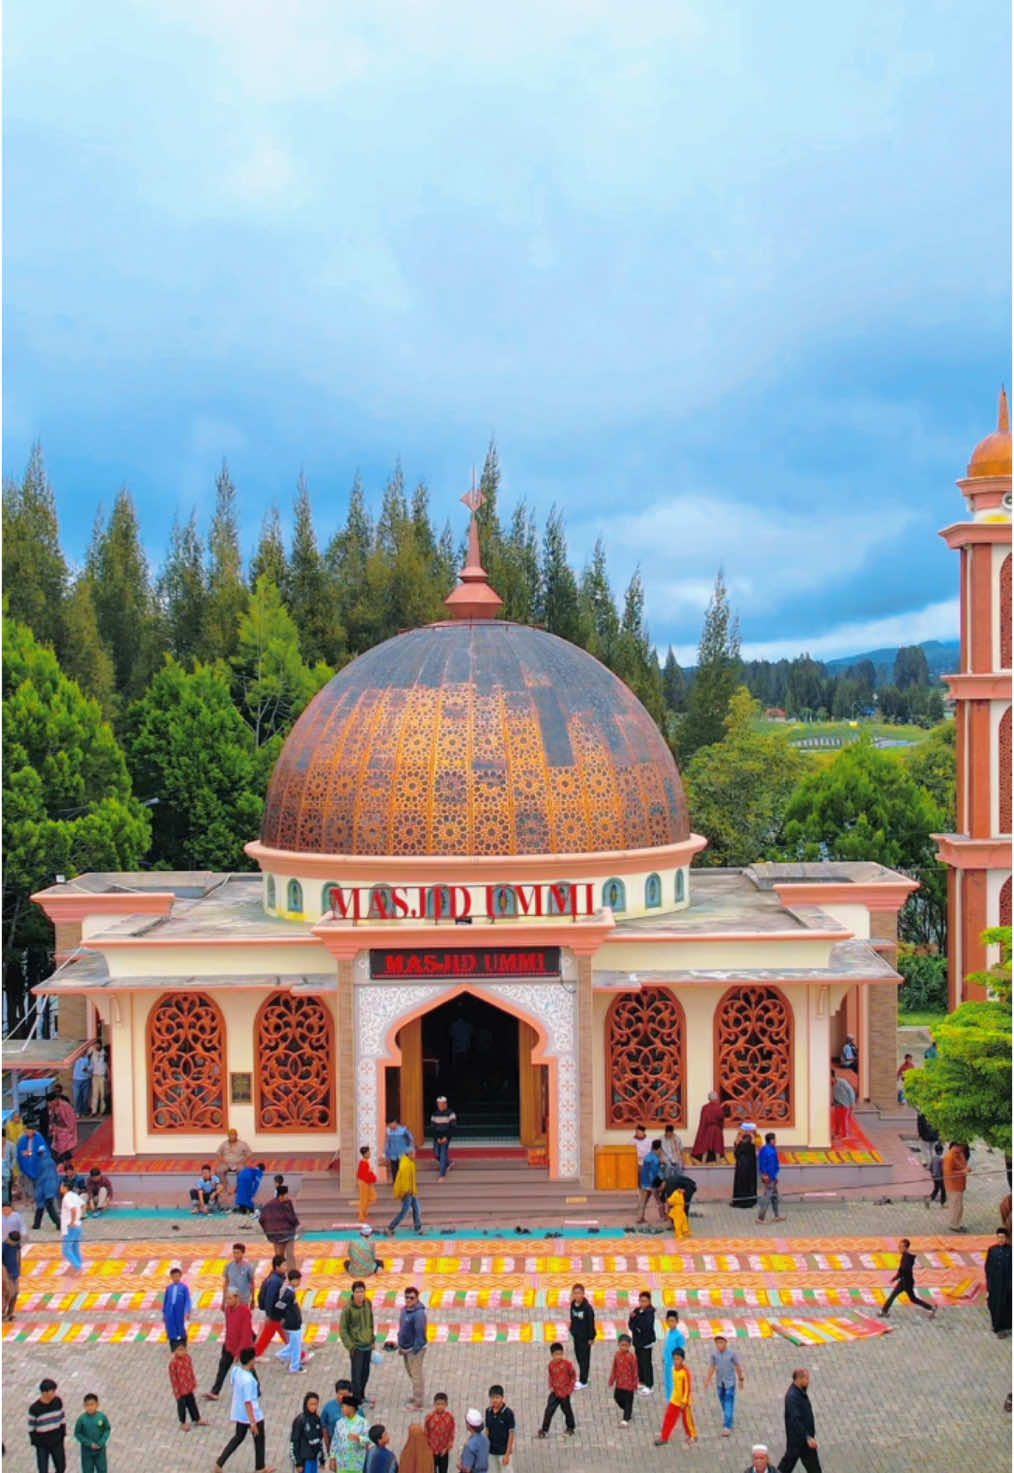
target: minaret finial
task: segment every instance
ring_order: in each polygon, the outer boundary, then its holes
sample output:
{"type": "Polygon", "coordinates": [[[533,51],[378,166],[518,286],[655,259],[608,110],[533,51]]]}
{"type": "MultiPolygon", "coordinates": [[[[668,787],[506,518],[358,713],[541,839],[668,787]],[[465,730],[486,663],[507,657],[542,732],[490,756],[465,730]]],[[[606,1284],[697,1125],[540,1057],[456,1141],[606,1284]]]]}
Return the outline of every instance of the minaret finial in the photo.
{"type": "Polygon", "coordinates": [[[998,431],[1006,432],[1010,432],[1010,419],[1008,398],[1004,384],[1002,385],[1000,393],[998,411],[998,420],[997,427],[998,431]]]}
{"type": "Polygon", "coordinates": [[[468,534],[468,543],[465,567],[461,571],[459,584],[444,601],[452,617],[466,619],[490,619],[495,617],[503,607],[503,601],[489,585],[486,572],[481,564],[477,515],[478,509],[486,502],[486,497],[477,484],[473,465],[471,488],[459,499],[471,512],[468,534]]]}

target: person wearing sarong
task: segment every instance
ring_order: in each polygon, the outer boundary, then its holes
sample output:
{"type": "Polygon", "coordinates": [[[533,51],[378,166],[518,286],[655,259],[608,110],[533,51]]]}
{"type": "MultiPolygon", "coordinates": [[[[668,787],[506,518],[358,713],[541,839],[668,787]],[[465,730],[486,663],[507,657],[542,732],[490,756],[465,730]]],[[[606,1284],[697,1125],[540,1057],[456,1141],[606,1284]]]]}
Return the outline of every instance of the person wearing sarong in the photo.
{"type": "Polygon", "coordinates": [[[701,1109],[697,1134],[690,1154],[699,1161],[711,1162],[723,1159],[725,1151],[723,1131],[725,1120],[725,1112],[717,1092],[710,1091],[707,1102],[701,1109]]]}
{"type": "Polygon", "coordinates": [[[1011,1283],[1012,1265],[1011,1239],[1010,1231],[1000,1227],[997,1231],[997,1241],[988,1250],[985,1261],[985,1274],[987,1290],[987,1299],[993,1332],[1000,1338],[1007,1338],[1011,1335],[1012,1321],[1012,1287],[1011,1283]]]}
{"type": "Polygon", "coordinates": [[[741,1126],[734,1145],[735,1166],[731,1206],[738,1208],[752,1208],[756,1206],[758,1185],[756,1143],[756,1127],[751,1121],[744,1121],[741,1126]]]}

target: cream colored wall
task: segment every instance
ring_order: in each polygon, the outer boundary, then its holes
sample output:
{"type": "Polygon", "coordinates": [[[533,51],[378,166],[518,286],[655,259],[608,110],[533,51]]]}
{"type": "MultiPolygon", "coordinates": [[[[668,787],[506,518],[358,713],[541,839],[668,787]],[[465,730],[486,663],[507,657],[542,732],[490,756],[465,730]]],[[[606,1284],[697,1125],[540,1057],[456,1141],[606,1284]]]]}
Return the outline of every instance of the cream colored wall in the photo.
{"type": "MultiPolygon", "coordinates": [[[[148,1125],[148,1111],[146,1026],[149,1015],[161,993],[125,993],[120,1000],[121,1021],[113,1020],[113,1075],[114,1147],[117,1154],[213,1154],[230,1126],[257,1152],[268,1154],[313,1150],[325,1151],[338,1149],[338,1132],[283,1133],[271,1132],[259,1133],[255,1128],[255,1105],[228,1105],[228,1076],[225,1081],[226,1120],[222,1130],[206,1133],[150,1133],[148,1125]]],[[[208,991],[222,1011],[226,1043],[226,1076],[231,1072],[254,1072],[254,1019],[267,993],[232,990],[218,992],[210,985],[208,991]]],[[[334,995],[317,997],[337,1023],[334,995]]]]}
{"type": "MultiPolygon", "coordinates": [[[[152,944],[113,948],[103,951],[111,977],[207,977],[211,981],[218,976],[246,976],[336,973],[334,960],[323,945],[311,935],[294,945],[273,945],[269,940],[255,947],[214,945],[156,946],[152,944]]],[[[96,949],[103,950],[100,942],[96,949]]]]}
{"type": "MultiPolygon", "coordinates": [[[[778,1142],[785,1146],[827,1147],[830,1142],[829,1059],[829,1027],[832,1008],[839,1006],[843,989],[796,984],[781,988],[794,1012],[794,1127],[776,1128],[778,1142]]],[[[687,1123],[680,1133],[688,1149],[695,1137],[700,1110],[714,1084],[714,1012],[726,988],[723,984],[672,988],[686,1016],[685,1055],[686,1059],[687,1123]]],[[[597,1084],[594,1105],[595,1145],[626,1144],[632,1139],[632,1128],[606,1129],[606,1017],[613,995],[605,992],[595,992],[594,1075],[597,1084]]],[[[735,1130],[726,1131],[726,1143],[731,1145],[735,1130]]]]}
{"type": "Polygon", "coordinates": [[[827,968],[832,941],[815,939],[784,941],[718,939],[691,941],[647,942],[643,939],[608,939],[595,955],[595,971],[613,970],[636,973],[663,969],[668,966],[684,970],[748,972],[751,968],[775,969],[827,968]]]}
{"type": "Polygon", "coordinates": [[[868,939],[870,935],[870,917],[868,908],[864,905],[822,900],[818,901],[821,909],[851,931],[857,939],[868,939]]]}

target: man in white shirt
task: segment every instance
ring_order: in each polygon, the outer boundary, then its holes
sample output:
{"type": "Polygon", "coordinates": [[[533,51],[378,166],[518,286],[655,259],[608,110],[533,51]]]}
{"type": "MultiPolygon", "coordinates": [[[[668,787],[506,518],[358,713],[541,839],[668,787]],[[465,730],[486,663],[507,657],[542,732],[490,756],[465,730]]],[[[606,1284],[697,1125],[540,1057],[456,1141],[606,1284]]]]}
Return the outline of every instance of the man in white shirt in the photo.
{"type": "Polygon", "coordinates": [[[265,1468],[265,1434],[264,1417],[260,1399],[260,1385],[253,1368],[256,1354],[252,1346],[240,1351],[239,1362],[231,1371],[232,1399],[230,1417],[235,1427],[233,1437],[220,1454],[214,1466],[214,1473],[221,1473],[223,1465],[244,1440],[249,1429],[252,1433],[255,1457],[255,1469],[262,1473],[277,1473],[276,1467],[265,1468]]]}
{"type": "Polygon", "coordinates": [[[84,1266],[81,1251],[81,1225],[84,1200],[72,1187],[67,1179],[61,1183],[61,1242],[62,1256],[69,1266],[69,1272],[76,1273],[82,1272],[84,1266]]]}
{"type": "Polygon", "coordinates": [[[642,1163],[651,1148],[651,1144],[648,1138],[645,1125],[638,1125],[634,1131],[633,1142],[637,1155],[638,1171],[642,1163]]]}

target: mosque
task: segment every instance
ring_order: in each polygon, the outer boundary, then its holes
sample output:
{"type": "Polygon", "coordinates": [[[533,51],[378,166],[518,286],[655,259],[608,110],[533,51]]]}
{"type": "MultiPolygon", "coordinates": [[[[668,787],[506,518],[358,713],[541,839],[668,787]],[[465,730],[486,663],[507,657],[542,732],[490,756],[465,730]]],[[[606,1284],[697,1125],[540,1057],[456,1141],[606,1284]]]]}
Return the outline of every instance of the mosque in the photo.
{"type": "MultiPolygon", "coordinates": [[[[246,847],[259,873],[82,874],[34,896],[55,925],[59,967],[38,990],[59,997],[62,1036],[109,1043],[115,1155],[195,1156],[217,1144],[228,1126],[262,1153],[338,1151],[343,1188],[351,1188],[360,1144],[381,1150],[386,1120],[401,1118],[419,1135],[439,1093],[448,1095],[466,1133],[544,1154],[552,1178],[587,1186],[608,1184],[608,1163],[639,1122],[693,1132],[701,1105],[717,1090],[731,1128],[748,1117],[789,1147],[829,1147],[829,1064],[849,1031],[858,1040],[860,1096],[888,1110],[896,1101],[897,915],[915,882],[874,863],[760,864],[743,870],[691,868],[707,839],[693,832],[677,765],[652,720],[628,688],[588,653],[542,630],[508,622],[482,568],[472,493],[468,559],[443,621],[401,634],[356,659],[316,695],[291,732],[271,777],[261,835],[246,847]]],[[[981,769],[1010,747],[1010,553],[1011,433],[1004,422],[962,484],[973,517],[944,534],[967,560],[962,631],[975,648],[952,685],[959,707],[960,762],[974,775],[958,819],[968,832],[939,839],[960,881],[951,894],[956,915],[969,895],[986,897],[972,924],[1010,907],[1009,838],[1003,876],[999,833],[1009,834],[1010,787],[989,801],[997,832],[979,834],[981,769]]]]}

